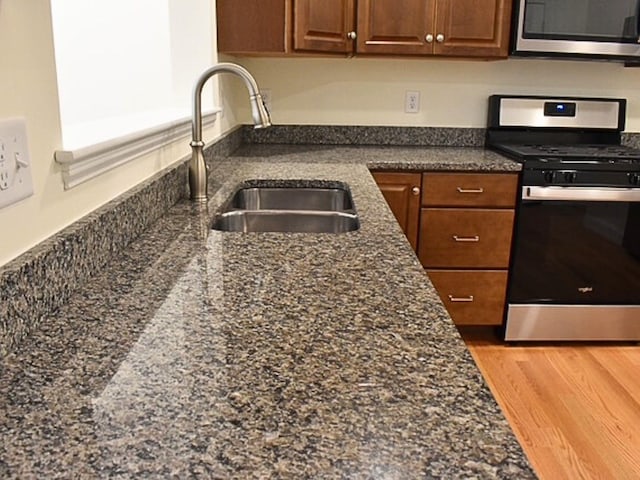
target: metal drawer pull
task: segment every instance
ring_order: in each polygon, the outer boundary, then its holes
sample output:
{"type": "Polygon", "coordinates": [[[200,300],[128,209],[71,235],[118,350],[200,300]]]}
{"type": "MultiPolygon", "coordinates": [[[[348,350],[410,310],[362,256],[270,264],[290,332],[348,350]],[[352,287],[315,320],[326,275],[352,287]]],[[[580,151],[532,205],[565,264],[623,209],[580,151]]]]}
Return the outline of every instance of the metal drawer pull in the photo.
{"type": "Polygon", "coordinates": [[[461,237],[456,235],[452,235],[453,239],[457,242],[479,242],[480,238],[479,236],[467,237],[461,237]]]}
{"type": "Polygon", "coordinates": [[[461,187],[457,187],[457,191],[460,193],[482,193],[485,191],[484,190],[481,186],[480,188],[466,189],[461,187]]]}
{"type": "Polygon", "coordinates": [[[448,295],[449,300],[452,302],[473,302],[474,300],[474,296],[472,295],[465,297],[455,297],[451,295],[448,295]]]}

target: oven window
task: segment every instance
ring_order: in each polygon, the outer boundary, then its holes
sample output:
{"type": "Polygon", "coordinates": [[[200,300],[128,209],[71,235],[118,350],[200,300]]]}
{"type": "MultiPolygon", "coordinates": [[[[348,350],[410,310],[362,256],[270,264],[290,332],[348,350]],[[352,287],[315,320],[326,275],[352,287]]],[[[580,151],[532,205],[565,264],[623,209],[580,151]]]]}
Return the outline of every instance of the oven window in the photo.
{"type": "Polygon", "coordinates": [[[616,202],[546,201],[526,201],[521,204],[518,215],[508,294],[510,303],[588,304],[640,304],[640,203],[616,202]]]}
{"type": "Polygon", "coordinates": [[[638,20],[639,0],[525,0],[523,37],[534,39],[569,40],[633,43],[638,42],[638,20]]]}

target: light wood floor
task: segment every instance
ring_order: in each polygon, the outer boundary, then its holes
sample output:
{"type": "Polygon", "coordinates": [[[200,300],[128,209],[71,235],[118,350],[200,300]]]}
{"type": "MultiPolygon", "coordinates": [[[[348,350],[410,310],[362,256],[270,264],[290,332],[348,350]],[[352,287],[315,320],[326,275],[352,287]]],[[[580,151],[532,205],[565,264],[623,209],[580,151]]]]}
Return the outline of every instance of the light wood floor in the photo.
{"type": "Polygon", "coordinates": [[[556,344],[548,343],[507,345],[499,341],[491,329],[475,328],[461,328],[461,333],[477,364],[513,429],[538,476],[543,480],[576,479],[640,480],[640,346],[633,344],[556,344]]]}

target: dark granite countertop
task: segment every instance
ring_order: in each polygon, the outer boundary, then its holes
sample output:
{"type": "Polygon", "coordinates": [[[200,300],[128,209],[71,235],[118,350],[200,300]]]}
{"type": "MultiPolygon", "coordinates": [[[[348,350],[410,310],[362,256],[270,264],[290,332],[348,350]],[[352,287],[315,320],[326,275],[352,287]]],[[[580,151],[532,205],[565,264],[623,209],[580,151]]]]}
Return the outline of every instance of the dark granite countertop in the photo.
{"type": "Polygon", "coordinates": [[[239,160],[249,159],[253,162],[278,163],[331,163],[366,164],[370,169],[405,170],[421,171],[438,170],[476,171],[485,172],[495,171],[508,172],[519,172],[522,165],[497,153],[483,148],[467,147],[407,147],[389,146],[385,147],[363,146],[350,146],[294,145],[248,144],[235,151],[232,158],[239,160]]]}
{"type": "Polygon", "coordinates": [[[0,378],[0,478],[368,478],[385,479],[436,478],[536,478],[516,439],[366,167],[405,169],[516,171],[520,166],[482,149],[251,146],[216,164],[212,174],[210,204],[200,207],[181,201],[22,342],[19,351],[7,355],[0,378]],[[208,230],[212,216],[237,185],[249,179],[330,180],[349,184],[361,222],[360,230],[343,234],[225,233],[208,230]]]}

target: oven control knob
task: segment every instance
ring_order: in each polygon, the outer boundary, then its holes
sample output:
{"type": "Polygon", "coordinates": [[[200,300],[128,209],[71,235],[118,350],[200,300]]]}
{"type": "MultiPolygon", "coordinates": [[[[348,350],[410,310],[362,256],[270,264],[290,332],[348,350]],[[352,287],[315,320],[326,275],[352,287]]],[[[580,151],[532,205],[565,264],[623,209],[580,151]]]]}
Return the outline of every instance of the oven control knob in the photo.
{"type": "Polygon", "coordinates": [[[555,171],[543,171],[543,177],[545,182],[548,183],[553,183],[555,179],[556,173],[555,171]]]}
{"type": "Polygon", "coordinates": [[[569,171],[564,173],[564,179],[566,183],[573,183],[576,179],[577,174],[576,173],[575,171],[569,171]]]}
{"type": "Polygon", "coordinates": [[[640,184],[640,174],[638,173],[632,173],[628,175],[628,179],[630,184],[635,186],[639,186],[640,184]]]}

